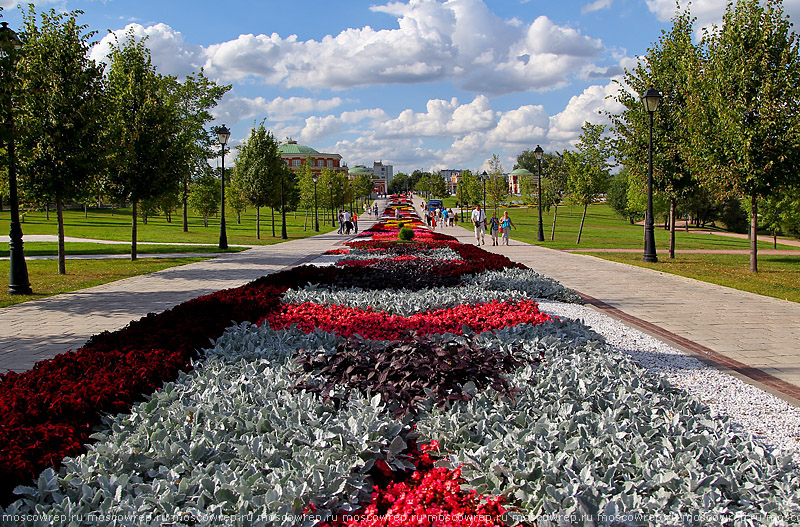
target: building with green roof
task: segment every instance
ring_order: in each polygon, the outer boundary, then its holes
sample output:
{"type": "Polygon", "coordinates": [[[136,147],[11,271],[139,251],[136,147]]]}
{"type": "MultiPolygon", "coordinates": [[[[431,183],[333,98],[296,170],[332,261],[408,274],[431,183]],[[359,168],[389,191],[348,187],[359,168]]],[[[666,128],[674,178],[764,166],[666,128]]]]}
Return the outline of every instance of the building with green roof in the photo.
{"type": "Polygon", "coordinates": [[[342,164],[342,156],[338,154],[328,153],[322,153],[308,146],[299,144],[294,140],[290,139],[278,146],[282,160],[294,171],[310,158],[312,171],[319,174],[323,168],[330,168],[335,172],[348,171],[347,166],[342,164]]]}

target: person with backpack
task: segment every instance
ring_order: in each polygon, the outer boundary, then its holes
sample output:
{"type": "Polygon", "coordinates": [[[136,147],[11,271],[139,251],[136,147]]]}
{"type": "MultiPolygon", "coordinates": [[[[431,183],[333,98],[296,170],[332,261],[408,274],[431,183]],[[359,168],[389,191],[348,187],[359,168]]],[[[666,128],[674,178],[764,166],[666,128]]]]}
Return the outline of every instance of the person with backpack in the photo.
{"type": "Polygon", "coordinates": [[[498,235],[500,224],[496,214],[496,212],[494,212],[490,220],[489,224],[489,228],[493,246],[498,246],[498,235]]]}

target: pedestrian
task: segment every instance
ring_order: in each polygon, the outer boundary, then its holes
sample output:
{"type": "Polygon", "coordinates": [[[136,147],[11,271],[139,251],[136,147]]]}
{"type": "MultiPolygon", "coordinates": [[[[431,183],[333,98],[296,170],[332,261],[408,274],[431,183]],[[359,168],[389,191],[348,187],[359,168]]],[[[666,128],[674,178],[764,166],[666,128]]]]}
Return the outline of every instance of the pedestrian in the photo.
{"type": "Polygon", "coordinates": [[[374,203],[373,206],[373,212],[375,217],[377,218],[378,214],[378,208],[377,203],[374,203]]]}
{"type": "Polygon", "coordinates": [[[449,217],[447,208],[442,210],[443,226],[448,226],[449,217]]]}
{"type": "Polygon", "coordinates": [[[498,236],[500,224],[499,220],[495,211],[494,211],[489,223],[489,228],[491,236],[493,246],[498,246],[498,236]]]}
{"type": "Polygon", "coordinates": [[[354,233],[358,234],[358,227],[357,223],[358,219],[358,215],[354,213],[353,214],[352,221],[354,229],[354,233]]]}
{"type": "Polygon", "coordinates": [[[398,221],[399,221],[400,217],[400,211],[398,207],[395,207],[394,211],[395,213],[395,220],[398,221]]]}
{"type": "Polygon", "coordinates": [[[441,208],[437,208],[436,211],[436,222],[438,227],[441,228],[443,227],[443,211],[441,208]]]}
{"type": "Polygon", "coordinates": [[[509,216],[506,210],[500,222],[500,226],[502,230],[502,238],[505,245],[509,245],[509,240],[511,227],[513,227],[516,231],[516,227],[513,222],[509,216]]]}
{"type": "Polygon", "coordinates": [[[474,227],[476,239],[476,245],[486,244],[485,243],[484,239],[485,237],[486,217],[485,212],[481,209],[480,205],[476,205],[475,209],[472,212],[471,217],[474,227]]]}
{"type": "Polygon", "coordinates": [[[453,212],[452,209],[448,209],[447,212],[448,212],[447,217],[449,224],[450,227],[454,226],[455,217],[453,212]]]}
{"type": "Polygon", "coordinates": [[[344,230],[344,226],[343,211],[340,210],[338,214],[339,228],[337,232],[337,234],[343,234],[344,230]]]}
{"type": "Polygon", "coordinates": [[[343,221],[343,226],[345,233],[345,234],[349,235],[352,228],[352,224],[350,212],[345,210],[342,215],[343,221]]]}

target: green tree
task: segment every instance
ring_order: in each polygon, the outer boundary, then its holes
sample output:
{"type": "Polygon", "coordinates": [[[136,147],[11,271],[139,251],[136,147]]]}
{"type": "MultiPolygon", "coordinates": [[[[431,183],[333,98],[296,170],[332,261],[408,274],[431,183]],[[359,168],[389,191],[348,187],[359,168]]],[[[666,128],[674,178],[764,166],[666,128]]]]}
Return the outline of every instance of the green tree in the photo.
{"type": "Polygon", "coordinates": [[[23,54],[18,71],[23,81],[19,125],[20,134],[21,168],[26,188],[39,199],[56,203],[58,231],[58,274],[66,274],[63,210],[65,201],[83,197],[82,192],[102,173],[105,156],[104,119],[103,68],[88,57],[93,34],[76,21],[80,11],[58,14],[53,10],[43,13],[40,22],[32,6],[24,12],[23,54]]]}
{"type": "Polygon", "coordinates": [[[132,215],[131,260],[137,260],[137,215],[139,202],[158,196],[164,189],[173,185],[177,177],[173,163],[180,145],[178,140],[179,128],[178,114],[170,96],[168,83],[156,72],[152,64],[149,50],[129,32],[122,43],[118,42],[112,44],[108,77],[109,117],[110,144],[114,145],[110,159],[112,167],[108,175],[119,198],[131,202],[132,215]]]}
{"type": "MultiPolygon", "coordinates": [[[[276,183],[279,179],[283,164],[278,147],[278,143],[270,132],[266,131],[263,120],[257,128],[253,128],[249,137],[243,144],[238,147],[239,151],[234,172],[235,186],[242,191],[252,205],[256,207],[257,213],[256,231],[258,240],[260,237],[260,208],[274,203],[276,183]]],[[[274,234],[274,219],[273,221],[273,236],[274,234]]]]}
{"type": "Polygon", "coordinates": [[[314,191],[313,172],[312,168],[313,158],[307,157],[296,171],[299,194],[299,203],[305,210],[304,224],[303,231],[307,230],[308,226],[309,211],[314,209],[314,191]]]}
{"type": "Polygon", "coordinates": [[[697,77],[690,101],[694,146],[700,167],[699,176],[725,196],[734,196],[750,200],[750,272],[757,272],[757,250],[758,202],[781,186],[797,183],[800,173],[797,169],[800,153],[800,60],[798,53],[798,39],[778,0],[741,0],[728,5],[721,28],[707,35],[708,56],[703,74],[697,77]]]}
{"type": "Polygon", "coordinates": [[[701,50],[693,41],[694,22],[687,10],[674,16],[671,31],[663,33],[658,42],[651,47],[633,70],[624,72],[624,88],[620,88],[616,98],[625,108],[619,115],[612,116],[616,138],[616,156],[630,170],[630,177],[646,183],[648,164],[649,115],[639,97],[650,87],[655,87],[662,93],[663,99],[653,119],[653,162],[654,190],[665,195],[670,204],[670,259],[675,257],[675,217],[677,203],[696,188],[697,184],[692,175],[691,163],[692,151],[688,117],[688,104],[691,80],[699,75],[702,62],[701,50]]]}
{"type": "Polygon", "coordinates": [[[188,198],[189,206],[199,214],[203,216],[204,223],[204,227],[208,228],[208,217],[217,214],[220,208],[220,186],[221,178],[216,177],[215,170],[210,166],[206,165],[201,175],[194,180],[191,184],[191,191],[188,198]]]}
{"type": "Polygon", "coordinates": [[[621,171],[610,179],[607,194],[607,204],[621,217],[629,221],[633,226],[640,216],[639,211],[634,209],[629,205],[628,198],[628,192],[630,173],[627,167],[623,167],[621,171]]]}
{"type": "Polygon", "coordinates": [[[193,176],[196,172],[203,173],[208,159],[219,156],[222,152],[216,146],[217,137],[214,131],[206,127],[213,118],[210,111],[231,87],[230,85],[219,85],[206,77],[202,69],[199,73],[188,75],[182,83],[172,77],[165,78],[164,82],[168,83],[170,96],[178,113],[179,129],[177,140],[180,148],[176,148],[172,167],[176,168],[182,191],[180,197],[183,207],[183,231],[188,233],[188,189],[193,176]]]}
{"type": "Polygon", "coordinates": [[[493,154],[492,158],[489,162],[489,168],[488,179],[486,183],[486,193],[487,199],[493,206],[495,213],[498,213],[498,209],[500,205],[508,196],[508,185],[501,162],[497,154],[493,154]]]}
{"type": "MultiPolygon", "coordinates": [[[[245,212],[248,204],[248,200],[244,191],[236,185],[239,181],[236,177],[231,177],[230,184],[226,189],[226,205],[236,214],[237,220],[237,224],[241,224],[241,216],[243,212],[245,212]]],[[[235,175],[235,169],[230,172],[235,175]]]]}
{"type": "Polygon", "coordinates": [[[594,125],[585,121],[576,148],[576,152],[565,151],[563,155],[568,174],[567,187],[570,198],[576,204],[583,205],[583,213],[576,245],[580,242],[588,206],[596,201],[602,193],[606,191],[610,175],[608,162],[610,151],[610,140],[604,136],[605,130],[605,125],[594,125]]]}

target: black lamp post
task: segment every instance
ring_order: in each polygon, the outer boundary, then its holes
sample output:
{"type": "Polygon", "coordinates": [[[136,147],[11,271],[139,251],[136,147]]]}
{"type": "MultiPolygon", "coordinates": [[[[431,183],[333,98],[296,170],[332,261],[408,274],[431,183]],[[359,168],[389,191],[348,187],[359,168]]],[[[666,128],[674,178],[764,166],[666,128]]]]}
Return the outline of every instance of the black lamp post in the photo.
{"type": "Polygon", "coordinates": [[[641,98],[649,115],[649,135],[648,158],[648,196],[647,209],[645,221],[645,236],[643,261],[648,262],[658,262],[656,251],[654,236],[653,197],[653,116],[660,102],[662,95],[655,89],[651,86],[641,98]]]}
{"type": "Polygon", "coordinates": [[[317,195],[317,189],[318,175],[313,173],[312,178],[314,185],[314,194],[315,216],[315,232],[320,232],[318,218],[317,195]]]}
{"type": "Polygon", "coordinates": [[[537,171],[538,203],[538,226],[537,241],[544,242],[542,211],[542,200],[541,177],[541,162],[543,158],[544,151],[538,144],[534,151],[534,155],[537,161],[537,171]]]}
{"type": "Polygon", "coordinates": [[[216,131],[220,145],[222,150],[221,155],[222,159],[221,170],[221,207],[220,226],[219,249],[228,249],[225,218],[225,170],[224,163],[225,147],[230,137],[230,131],[224,124],[220,127],[218,127],[216,131]]]}
{"type": "Polygon", "coordinates": [[[12,70],[15,59],[15,52],[21,47],[21,43],[15,32],[9,28],[7,22],[2,22],[0,28],[0,57],[3,61],[2,67],[4,95],[7,99],[5,126],[7,149],[9,188],[10,204],[11,208],[9,249],[10,259],[9,287],[8,293],[12,295],[19,294],[31,294],[32,290],[30,285],[26,263],[24,257],[22,234],[19,216],[19,205],[16,176],[16,159],[15,155],[12,80],[12,70]]]}

